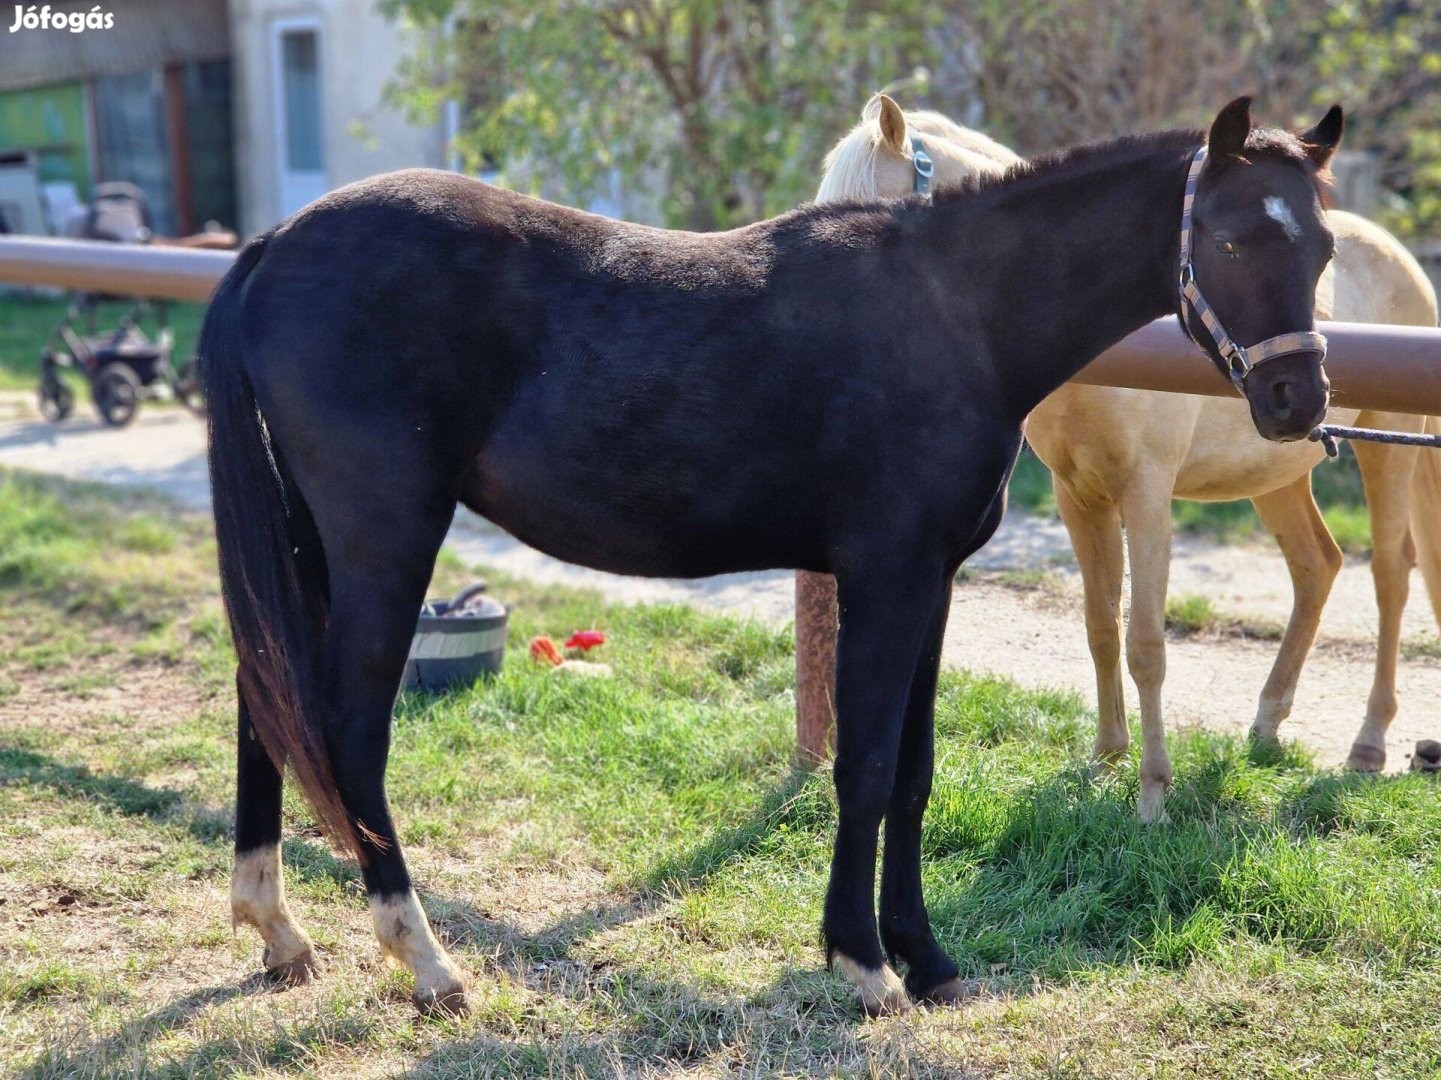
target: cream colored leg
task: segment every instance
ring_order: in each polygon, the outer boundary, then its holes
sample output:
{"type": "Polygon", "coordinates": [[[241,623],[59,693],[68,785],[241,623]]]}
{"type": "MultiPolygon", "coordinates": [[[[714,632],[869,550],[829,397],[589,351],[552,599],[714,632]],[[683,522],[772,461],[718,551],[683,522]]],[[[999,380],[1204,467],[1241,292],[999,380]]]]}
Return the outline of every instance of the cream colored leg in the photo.
{"type": "Polygon", "coordinates": [[[268,845],[236,856],[231,885],[232,922],[237,927],[243,924],[253,926],[259,931],[265,943],[263,961],[269,975],[289,982],[304,983],[316,971],[312,943],[291,917],[285,897],[279,845],[268,845]]]}
{"type": "Polygon", "coordinates": [[[435,937],[413,890],[399,896],[370,899],[371,912],[376,934],[383,954],[393,959],[411,971],[415,978],[415,989],[411,998],[422,1013],[463,1013],[468,1007],[465,984],[462,974],[435,937]]]}
{"type": "Polygon", "coordinates": [[[1119,511],[1111,504],[1092,507],[1082,506],[1059,479],[1053,483],[1059,513],[1067,528],[1083,580],[1087,635],[1096,675],[1098,706],[1098,724],[1093,756],[1100,761],[1113,762],[1126,752],[1130,740],[1121,667],[1122,608],[1121,599],[1124,575],[1124,552],[1119,511]]]}
{"type": "Polygon", "coordinates": [[[1258,741],[1275,741],[1279,724],[1289,716],[1299,675],[1313,644],[1327,597],[1342,563],[1342,555],[1326,527],[1312,497],[1309,472],[1296,481],[1276,491],[1251,499],[1260,517],[1276,539],[1287,562],[1293,585],[1293,607],[1275,662],[1261,694],[1256,716],[1249,734],[1258,741]]]}
{"type": "Polygon", "coordinates": [[[1166,671],[1165,608],[1171,548],[1170,484],[1150,482],[1138,472],[1122,503],[1131,573],[1131,610],[1126,642],[1128,666],[1138,691],[1142,722],[1142,754],[1137,812],[1143,823],[1164,820],[1164,796],[1172,781],[1172,767],[1165,743],[1162,692],[1166,671]]]}
{"type": "MultiPolygon", "coordinates": [[[[1417,559],[1410,533],[1411,488],[1420,448],[1357,442],[1352,444],[1360,464],[1372,526],[1372,571],[1379,615],[1375,674],[1364,720],[1348,756],[1347,767],[1363,771],[1380,771],[1386,760],[1386,733],[1397,711],[1396,678],[1401,639],[1401,622],[1409,591],[1409,574],[1417,559]]],[[[1406,430],[1419,429],[1425,418],[1385,414],[1386,421],[1406,430]]]]}

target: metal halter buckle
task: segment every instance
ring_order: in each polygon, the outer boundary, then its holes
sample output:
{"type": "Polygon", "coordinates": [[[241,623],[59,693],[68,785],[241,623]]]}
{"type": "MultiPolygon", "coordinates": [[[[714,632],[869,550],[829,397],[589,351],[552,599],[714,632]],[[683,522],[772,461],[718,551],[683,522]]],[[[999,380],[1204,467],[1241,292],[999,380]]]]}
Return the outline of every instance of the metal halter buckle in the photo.
{"type": "Polygon", "coordinates": [[[913,192],[920,194],[930,194],[930,182],[934,172],[934,164],[920,139],[913,136],[911,140],[912,152],[912,162],[914,171],[913,180],[913,192]]]}

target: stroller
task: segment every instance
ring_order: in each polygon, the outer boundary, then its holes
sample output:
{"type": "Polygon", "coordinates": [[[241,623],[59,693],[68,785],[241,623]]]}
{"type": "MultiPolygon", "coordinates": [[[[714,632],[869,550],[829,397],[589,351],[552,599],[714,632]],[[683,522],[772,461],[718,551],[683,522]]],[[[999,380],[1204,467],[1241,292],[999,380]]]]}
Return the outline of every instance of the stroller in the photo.
{"type": "MultiPolygon", "coordinates": [[[[171,362],[174,339],[165,302],[143,300],[135,303],[113,331],[97,332],[98,304],[108,297],[91,293],[75,293],[41,355],[40,407],[43,416],[54,423],[64,420],[74,411],[75,396],[60,372],[77,368],[87,377],[94,406],[106,424],[121,428],[133,420],[144,397],[174,397],[197,413],[204,410],[193,358],[176,371],[171,362]],[[153,340],[141,327],[141,322],[153,317],[155,327],[153,340]]],[[[145,197],[137,186],[126,183],[97,184],[88,212],[70,232],[79,238],[122,243],[147,244],[151,235],[151,221],[145,197]]]]}

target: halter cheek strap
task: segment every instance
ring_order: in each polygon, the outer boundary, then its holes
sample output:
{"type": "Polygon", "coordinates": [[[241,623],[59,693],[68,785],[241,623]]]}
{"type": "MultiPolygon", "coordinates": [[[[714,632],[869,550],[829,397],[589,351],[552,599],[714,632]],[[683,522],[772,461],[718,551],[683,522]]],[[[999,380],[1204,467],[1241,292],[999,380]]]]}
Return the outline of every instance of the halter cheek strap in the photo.
{"type": "Polygon", "coordinates": [[[929,194],[931,181],[934,170],[933,162],[920,139],[915,136],[911,137],[913,173],[913,192],[920,194],[929,194]]]}
{"type": "Polygon", "coordinates": [[[1193,209],[1199,177],[1206,161],[1208,150],[1204,144],[1192,159],[1185,190],[1180,241],[1180,270],[1179,285],[1182,298],[1182,325],[1192,340],[1201,345],[1191,328],[1187,312],[1193,311],[1205,327],[1236,389],[1244,394],[1246,378],[1259,364],[1278,357],[1303,352],[1318,352],[1324,362],[1327,346],[1326,337],[1313,331],[1292,332],[1272,337],[1249,346],[1241,346],[1228,335],[1215,313],[1205,300],[1197,281],[1192,257],[1193,209]]]}

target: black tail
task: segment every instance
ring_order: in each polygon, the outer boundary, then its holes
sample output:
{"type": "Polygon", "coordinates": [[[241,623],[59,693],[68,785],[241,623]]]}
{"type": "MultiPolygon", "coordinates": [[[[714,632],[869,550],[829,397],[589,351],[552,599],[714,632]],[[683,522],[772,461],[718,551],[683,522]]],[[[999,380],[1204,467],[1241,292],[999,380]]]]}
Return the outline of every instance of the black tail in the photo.
{"type": "Polygon", "coordinates": [[[301,492],[289,478],[280,449],[272,444],[244,365],[240,341],[240,318],[247,280],[263,254],[268,237],[262,236],[247,246],[214,292],[200,336],[199,367],[209,416],[209,466],[223,596],[239,664],[239,682],[248,704],[251,721],[277,768],[288,766],[338,845],[360,855],[357,831],[337,792],[320,723],[321,645],[328,620],[329,599],[322,542],[301,492]]]}

